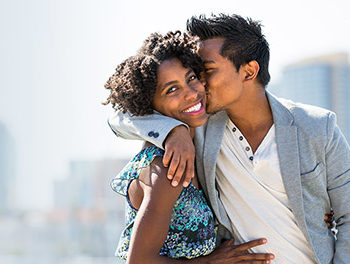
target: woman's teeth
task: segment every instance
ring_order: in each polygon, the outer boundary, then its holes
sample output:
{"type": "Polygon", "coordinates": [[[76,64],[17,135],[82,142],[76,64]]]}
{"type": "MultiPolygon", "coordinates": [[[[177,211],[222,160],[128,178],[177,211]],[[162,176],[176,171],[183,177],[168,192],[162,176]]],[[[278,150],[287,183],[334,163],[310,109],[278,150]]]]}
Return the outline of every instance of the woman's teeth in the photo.
{"type": "Polygon", "coordinates": [[[187,113],[191,112],[195,112],[199,110],[200,110],[201,106],[201,102],[199,102],[199,103],[183,111],[183,112],[187,112],[187,113]]]}

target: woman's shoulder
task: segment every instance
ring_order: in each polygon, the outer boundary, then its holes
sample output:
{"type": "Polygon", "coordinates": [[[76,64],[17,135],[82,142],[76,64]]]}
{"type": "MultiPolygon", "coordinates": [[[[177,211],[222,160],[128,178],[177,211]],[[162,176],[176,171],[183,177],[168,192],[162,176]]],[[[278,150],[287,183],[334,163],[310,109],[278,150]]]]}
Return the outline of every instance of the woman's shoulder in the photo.
{"type": "MultiPolygon", "coordinates": [[[[147,168],[152,164],[155,159],[160,160],[164,156],[164,151],[156,146],[152,145],[149,145],[144,148],[131,159],[128,163],[117,175],[110,183],[112,189],[118,193],[126,196],[128,186],[131,180],[139,178],[143,168],[147,168]]],[[[158,160],[155,164],[159,164],[158,160]]]]}
{"type": "Polygon", "coordinates": [[[164,166],[162,161],[162,157],[158,156],[151,161],[149,166],[145,167],[140,173],[139,180],[143,186],[144,191],[149,193],[149,195],[156,196],[159,198],[163,197],[167,197],[171,200],[178,197],[181,192],[183,188],[181,185],[174,187],[171,185],[171,181],[167,177],[168,168],[164,166]]]}
{"type": "Polygon", "coordinates": [[[153,161],[158,157],[163,157],[164,153],[164,150],[163,150],[158,147],[154,145],[149,145],[151,146],[147,146],[144,148],[136,155],[134,157],[129,163],[131,163],[133,168],[137,169],[139,170],[152,164],[153,161]]]}

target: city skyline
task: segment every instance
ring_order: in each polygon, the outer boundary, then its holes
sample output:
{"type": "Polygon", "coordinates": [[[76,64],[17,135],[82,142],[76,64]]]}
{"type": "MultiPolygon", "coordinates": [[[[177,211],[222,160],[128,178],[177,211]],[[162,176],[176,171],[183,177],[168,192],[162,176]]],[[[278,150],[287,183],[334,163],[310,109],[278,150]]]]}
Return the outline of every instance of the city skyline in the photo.
{"type": "Polygon", "coordinates": [[[0,120],[0,182],[0,213],[4,214],[13,208],[14,187],[15,189],[14,180],[15,180],[13,176],[15,173],[15,147],[14,140],[4,124],[0,120]]]}
{"type": "Polygon", "coordinates": [[[11,264],[23,263],[28,264],[40,264],[49,263],[56,264],[95,263],[121,263],[113,254],[117,246],[120,234],[124,225],[124,207],[125,199],[110,188],[109,183],[119,170],[129,161],[125,159],[105,159],[96,161],[74,161],[70,163],[69,172],[66,178],[55,182],[54,196],[55,196],[53,208],[43,211],[32,211],[10,210],[7,215],[0,212],[0,232],[2,236],[0,243],[0,262],[11,264]]]}
{"type": "MultiPolygon", "coordinates": [[[[107,124],[107,117],[113,108],[101,104],[109,93],[102,87],[118,64],[127,57],[134,54],[146,37],[153,32],[165,33],[170,30],[185,30],[186,20],[193,15],[217,13],[234,13],[261,21],[263,31],[270,46],[271,56],[270,62],[271,84],[268,89],[277,91],[284,78],[283,68],[307,58],[313,58],[328,54],[341,53],[350,54],[350,36],[346,33],[350,25],[349,13],[350,2],[345,0],[328,1],[324,0],[265,1],[253,0],[248,2],[227,0],[192,2],[181,0],[172,5],[159,0],[148,1],[136,0],[127,1],[53,0],[17,0],[13,1],[0,1],[0,31],[2,38],[0,49],[0,229],[3,238],[0,242],[0,262],[11,264],[80,264],[119,263],[114,253],[124,221],[124,198],[113,192],[109,185],[110,181],[127,160],[141,149],[142,142],[121,140],[114,135],[107,124]]],[[[345,100],[349,93],[345,95],[346,86],[338,86],[331,103],[321,96],[316,98],[324,101],[326,107],[334,107],[336,101],[345,100]]],[[[316,71],[309,68],[315,78],[317,72],[328,76],[330,67],[325,64],[316,71]]],[[[337,80],[341,80],[349,72],[337,71],[337,80]]],[[[349,106],[342,104],[335,112],[346,112],[349,106]]],[[[328,86],[320,81],[325,93],[329,96],[328,86]]]]}
{"type": "Polygon", "coordinates": [[[107,97],[107,92],[103,89],[103,85],[118,63],[128,56],[134,54],[144,38],[154,31],[164,32],[177,29],[185,30],[185,22],[192,14],[228,12],[251,17],[262,22],[264,32],[271,48],[270,70],[273,84],[280,78],[282,67],[302,58],[338,51],[350,53],[350,38],[345,32],[350,26],[348,14],[350,3],[346,1],[303,1],[299,0],[291,2],[257,1],[246,3],[235,1],[217,1],[215,4],[203,1],[200,6],[196,3],[180,1],[169,10],[161,1],[154,1],[150,4],[143,1],[118,2],[110,0],[100,2],[79,0],[71,1],[15,0],[17,1],[1,1],[0,6],[0,27],[3,38],[0,51],[2,59],[0,65],[2,76],[0,80],[0,119],[5,125],[13,138],[16,149],[16,191],[13,199],[17,207],[28,209],[46,209],[53,205],[53,182],[66,176],[69,169],[68,165],[70,160],[114,158],[127,155],[131,156],[141,146],[140,142],[126,141],[116,138],[107,125],[106,121],[110,106],[102,106],[101,102],[107,97]]]}
{"type": "MultiPolygon", "coordinates": [[[[66,176],[53,182],[53,206],[43,211],[22,211],[15,208],[7,215],[0,213],[0,232],[3,236],[3,241],[0,245],[0,262],[34,264],[51,263],[56,264],[97,263],[124,263],[114,256],[114,251],[117,245],[120,234],[124,225],[124,198],[110,188],[110,181],[128,161],[127,157],[118,159],[102,158],[94,160],[81,159],[71,160],[68,166],[68,172],[66,176]]],[[[336,101],[332,100],[333,96],[329,89],[338,85],[342,87],[342,83],[332,86],[335,82],[332,73],[339,79],[339,65],[350,71],[348,59],[348,54],[343,54],[339,57],[334,54],[325,54],[327,57],[309,57],[301,62],[297,61],[283,69],[283,75],[293,74],[289,77],[284,75],[283,81],[292,81],[286,85],[277,84],[275,92],[283,97],[283,93],[292,91],[295,93],[287,93],[285,97],[293,97],[298,100],[299,89],[310,89],[310,98],[305,92],[303,97],[299,97],[299,101],[314,104],[324,104],[331,107],[336,101]],[[312,97],[320,83],[324,83],[324,94],[330,95],[326,97],[312,97]],[[304,78],[312,79],[306,86],[297,84],[304,84],[304,78]],[[337,64],[336,70],[331,68],[337,64]]],[[[7,142],[10,148],[15,145],[8,139],[12,137],[0,121],[0,143],[7,142]]],[[[0,173],[2,168],[2,160],[4,149],[0,149],[0,173]]],[[[349,84],[350,74],[343,82],[349,84]]],[[[347,102],[346,98],[342,98],[347,102]]]]}
{"type": "Polygon", "coordinates": [[[274,85],[271,90],[277,95],[301,103],[308,104],[329,109],[337,114],[337,123],[339,127],[348,140],[350,140],[350,106],[348,103],[350,99],[350,73],[349,54],[345,53],[333,53],[329,54],[324,54],[320,56],[310,57],[297,61],[283,68],[281,81],[274,85]]]}

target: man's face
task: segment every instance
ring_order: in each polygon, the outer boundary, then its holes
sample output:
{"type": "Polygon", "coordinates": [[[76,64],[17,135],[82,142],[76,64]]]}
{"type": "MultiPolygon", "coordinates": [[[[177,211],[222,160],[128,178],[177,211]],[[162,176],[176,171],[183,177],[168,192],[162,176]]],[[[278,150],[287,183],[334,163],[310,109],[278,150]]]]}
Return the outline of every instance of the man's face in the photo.
{"type": "Polygon", "coordinates": [[[200,47],[198,52],[204,62],[205,68],[204,76],[207,83],[207,113],[214,113],[221,110],[226,110],[240,98],[244,90],[243,87],[243,76],[241,71],[237,71],[232,62],[228,59],[220,55],[221,47],[224,42],[224,38],[213,38],[200,42],[200,47]]]}

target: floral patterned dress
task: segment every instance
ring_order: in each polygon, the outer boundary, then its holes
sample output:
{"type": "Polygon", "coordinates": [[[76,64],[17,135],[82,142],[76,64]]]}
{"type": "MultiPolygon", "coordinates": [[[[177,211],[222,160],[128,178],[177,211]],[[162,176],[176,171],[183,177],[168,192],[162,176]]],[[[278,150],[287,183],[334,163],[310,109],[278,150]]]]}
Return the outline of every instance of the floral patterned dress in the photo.
{"type": "MultiPolygon", "coordinates": [[[[216,237],[213,214],[207,203],[202,191],[197,189],[192,183],[189,186],[184,188],[174,205],[169,229],[166,240],[160,251],[160,255],[172,258],[193,258],[209,254],[215,249],[216,237]]],[[[138,210],[132,206],[128,195],[128,189],[132,180],[138,178],[142,168],[149,166],[155,157],[159,156],[163,157],[164,151],[155,146],[151,146],[144,149],[136,155],[116,177],[112,180],[111,185],[112,189],[118,193],[126,197],[127,202],[126,217],[126,226],[121,235],[120,241],[115,254],[122,259],[126,259],[132,234],[133,226],[138,210]]]]}

